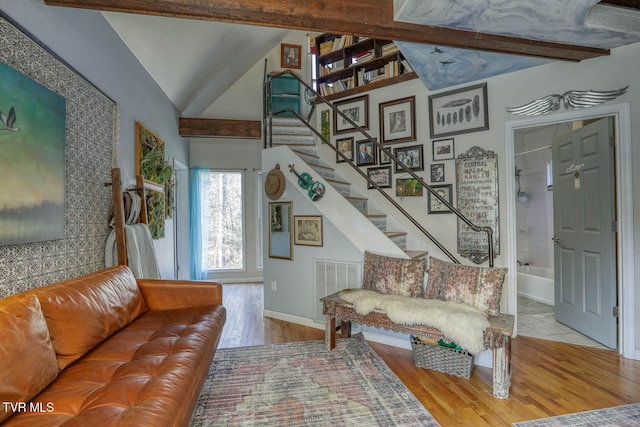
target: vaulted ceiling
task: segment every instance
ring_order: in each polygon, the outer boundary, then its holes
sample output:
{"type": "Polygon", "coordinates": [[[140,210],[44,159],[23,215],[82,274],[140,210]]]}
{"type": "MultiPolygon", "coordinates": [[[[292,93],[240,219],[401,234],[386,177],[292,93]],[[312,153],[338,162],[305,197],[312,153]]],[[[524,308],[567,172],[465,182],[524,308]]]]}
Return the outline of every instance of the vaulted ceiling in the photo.
{"type": "Polygon", "coordinates": [[[102,10],[108,21],[184,116],[198,117],[241,76],[286,36],[286,29],[374,36],[398,41],[401,49],[429,89],[435,90],[557,60],[579,61],[608,54],[611,48],[640,41],[640,0],[535,0],[432,0],[428,2],[416,0],[321,0],[310,2],[303,0],[157,0],[152,2],[139,0],[45,0],[45,4],[102,10]]]}

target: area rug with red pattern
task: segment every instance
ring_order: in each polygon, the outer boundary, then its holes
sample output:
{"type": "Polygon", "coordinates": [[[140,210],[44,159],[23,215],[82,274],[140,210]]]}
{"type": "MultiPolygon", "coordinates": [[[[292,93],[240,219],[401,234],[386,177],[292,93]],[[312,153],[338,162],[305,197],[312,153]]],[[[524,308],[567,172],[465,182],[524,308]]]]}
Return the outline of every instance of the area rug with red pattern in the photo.
{"type": "Polygon", "coordinates": [[[324,341],[317,341],[225,349],[218,349],[207,379],[204,385],[191,422],[191,427],[219,426],[440,426],[432,416],[359,334],[349,339],[338,339],[335,350],[327,351],[324,341]]]}

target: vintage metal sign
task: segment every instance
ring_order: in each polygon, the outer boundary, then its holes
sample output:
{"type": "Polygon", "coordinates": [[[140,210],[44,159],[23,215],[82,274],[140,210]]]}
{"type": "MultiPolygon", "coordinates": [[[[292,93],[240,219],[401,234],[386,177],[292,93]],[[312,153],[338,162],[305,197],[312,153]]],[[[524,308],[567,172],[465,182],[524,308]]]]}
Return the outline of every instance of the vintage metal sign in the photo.
{"type": "MultiPolygon", "coordinates": [[[[494,256],[499,254],[499,211],[498,170],[497,155],[491,151],[486,151],[476,145],[456,158],[457,194],[457,208],[474,224],[478,226],[487,226],[493,228],[494,256]]],[[[458,218],[458,251],[460,255],[471,260],[478,265],[489,259],[487,233],[474,231],[464,222],[458,218]]]]}

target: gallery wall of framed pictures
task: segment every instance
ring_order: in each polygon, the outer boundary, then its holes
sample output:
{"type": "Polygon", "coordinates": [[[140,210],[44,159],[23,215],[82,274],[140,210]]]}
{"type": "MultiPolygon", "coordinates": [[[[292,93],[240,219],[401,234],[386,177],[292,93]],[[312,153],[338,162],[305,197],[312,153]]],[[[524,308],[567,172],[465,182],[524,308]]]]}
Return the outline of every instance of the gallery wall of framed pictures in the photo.
{"type": "Polygon", "coordinates": [[[321,112],[323,134],[330,133],[329,140],[337,147],[336,164],[351,162],[362,170],[372,182],[367,182],[367,189],[382,189],[401,199],[423,197],[425,214],[437,214],[452,213],[447,204],[455,206],[454,190],[456,182],[455,166],[456,152],[454,136],[489,129],[487,85],[482,83],[451,91],[445,91],[420,98],[415,95],[402,96],[402,91],[398,92],[400,96],[381,99],[378,93],[364,94],[334,101],[335,106],[339,112],[327,110],[321,112]],[[421,178],[434,189],[437,194],[433,194],[409,173],[407,169],[421,178]],[[373,140],[366,140],[368,134],[373,140]]]}

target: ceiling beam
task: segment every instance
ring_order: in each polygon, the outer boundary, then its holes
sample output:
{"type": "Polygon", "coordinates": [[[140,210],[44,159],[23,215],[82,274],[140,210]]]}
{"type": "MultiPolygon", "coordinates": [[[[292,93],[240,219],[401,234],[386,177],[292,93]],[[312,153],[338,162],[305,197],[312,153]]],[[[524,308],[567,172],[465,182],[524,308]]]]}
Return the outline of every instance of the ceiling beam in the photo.
{"type": "Polygon", "coordinates": [[[205,119],[193,118],[179,118],[179,135],[183,137],[199,137],[245,139],[261,139],[261,122],[252,120],[205,119]]]}
{"type": "Polygon", "coordinates": [[[640,9],[640,0],[603,0],[599,3],[604,3],[616,6],[626,7],[636,9],[640,9]]]}
{"type": "Polygon", "coordinates": [[[610,54],[608,49],[560,43],[540,41],[409,23],[394,20],[393,0],[175,0],[44,0],[48,5],[193,19],[218,21],[292,29],[315,32],[358,35],[385,39],[459,48],[538,57],[557,60],[577,61],[610,54]]]}

